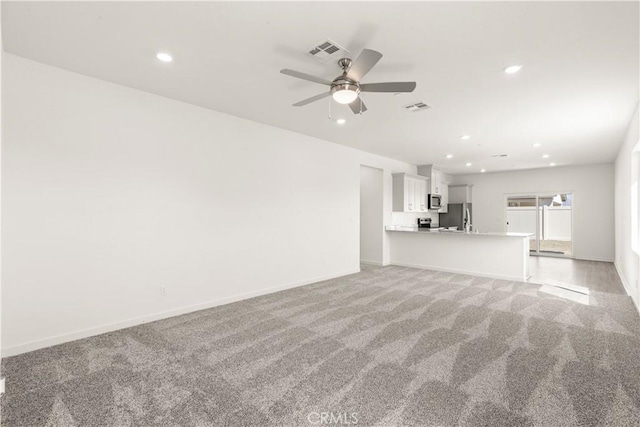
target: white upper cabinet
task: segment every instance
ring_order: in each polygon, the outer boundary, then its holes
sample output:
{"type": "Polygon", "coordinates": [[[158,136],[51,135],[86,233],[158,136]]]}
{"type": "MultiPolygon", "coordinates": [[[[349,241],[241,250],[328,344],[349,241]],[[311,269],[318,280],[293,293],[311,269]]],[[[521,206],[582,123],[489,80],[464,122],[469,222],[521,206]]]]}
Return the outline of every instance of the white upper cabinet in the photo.
{"type": "Polygon", "coordinates": [[[441,205],[442,207],[437,211],[440,213],[447,213],[448,211],[449,197],[449,186],[445,183],[441,184],[442,188],[441,195],[442,196],[441,201],[441,205]]]}
{"type": "Polygon", "coordinates": [[[431,193],[433,194],[437,194],[441,195],[442,193],[442,172],[436,169],[432,168],[431,179],[432,184],[431,185],[431,193]]]}
{"type": "Polygon", "coordinates": [[[434,194],[441,195],[441,206],[443,207],[436,211],[442,213],[447,213],[449,200],[448,193],[448,187],[447,176],[443,172],[432,165],[423,165],[418,167],[418,174],[429,179],[430,183],[428,194],[434,194]]]}
{"type": "Polygon", "coordinates": [[[427,201],[428,179],[424,177],[420,176],[403,173],[392,174],[393,178],[393,211],[398,212],[428,212],[427,201]]]}
{"type": "Polygon", "coordinates": [[[415,198],[416,188],[416,181],[410,178],[405,178],[404,204],[404,211],[416,211],[416,202],[415,198]]]}
{"type": "Polygon", "coordinates": [[[427,180],[418,180],[420,189],[418,197],[420,198],[420,211],[423,212],[428,212],[428,205],[427,201],[428,193],[428,188],[429,184],[427,180]]]}

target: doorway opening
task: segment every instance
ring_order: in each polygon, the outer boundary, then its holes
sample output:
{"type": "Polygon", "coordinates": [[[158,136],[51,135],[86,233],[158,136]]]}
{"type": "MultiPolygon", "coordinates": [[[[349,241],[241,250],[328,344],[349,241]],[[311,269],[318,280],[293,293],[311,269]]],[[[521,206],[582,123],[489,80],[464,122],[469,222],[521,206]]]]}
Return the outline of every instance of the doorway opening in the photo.
{"type": "Polygon", "coordinates": [[[548,192],[506,196],[506,228],[508,232],[519,232],[532,233],[534,237],[530,238],[530,255],[573,257],[572,224],[573,192],[548,192]]]}
{"type": "Polygon", "coordinates": [[[383,170],[362,165],[360,167],[360,262],[364,264],[383,265],[383,238],[384,234],[383,201],[383,170]]]}

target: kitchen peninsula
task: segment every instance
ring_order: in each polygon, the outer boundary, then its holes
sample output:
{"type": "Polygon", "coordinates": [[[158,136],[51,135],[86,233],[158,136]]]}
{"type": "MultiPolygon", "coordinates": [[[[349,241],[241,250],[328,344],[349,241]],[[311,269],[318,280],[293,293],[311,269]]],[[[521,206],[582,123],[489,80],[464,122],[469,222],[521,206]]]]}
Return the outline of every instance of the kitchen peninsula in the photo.
{"type": "Polygon", "coordinates": [[[523,281],[528,279],[529,240],[531,233],[484,233],[428,229],[423,229],[412,226],[386,226],[389,235],[391,264],[396,265],[511,280],[523,281]]]}

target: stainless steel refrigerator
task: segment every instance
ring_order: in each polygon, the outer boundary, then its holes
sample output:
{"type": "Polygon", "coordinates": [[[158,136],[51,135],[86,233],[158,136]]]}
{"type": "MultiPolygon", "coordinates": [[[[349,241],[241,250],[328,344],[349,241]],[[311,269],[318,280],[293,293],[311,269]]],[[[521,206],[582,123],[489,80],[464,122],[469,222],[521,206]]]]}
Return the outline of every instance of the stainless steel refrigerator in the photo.
{"type": "Polygon", "coordinates": [[[465,222],[465,218],[469,215],[467,222],[471,225],[473,224],[472,219],[472,203],[453,203],[448,205],[448,213],[439,213],[439,227],[458,227],[458,230],[464,230],[465,222]]]}

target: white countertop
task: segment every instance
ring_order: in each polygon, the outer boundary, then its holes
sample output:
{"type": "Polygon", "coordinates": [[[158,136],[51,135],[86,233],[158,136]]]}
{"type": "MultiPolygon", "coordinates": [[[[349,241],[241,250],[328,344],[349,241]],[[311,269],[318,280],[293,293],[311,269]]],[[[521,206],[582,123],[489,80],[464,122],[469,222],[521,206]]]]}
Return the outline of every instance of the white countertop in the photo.
{"type": "Polygon", "coordinates": [[[385,231],[408,232],[413,233],[447,235],[451,235],[482,236],[512,237],[524,238],[533,236],[533,233],[498,232],[466,232],[458,230],[435,229],[423,228],[418,228],[417,226],[401,225],[396,225],[392,226],[386,226],[385,231]]]}

